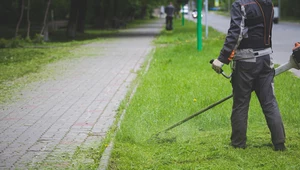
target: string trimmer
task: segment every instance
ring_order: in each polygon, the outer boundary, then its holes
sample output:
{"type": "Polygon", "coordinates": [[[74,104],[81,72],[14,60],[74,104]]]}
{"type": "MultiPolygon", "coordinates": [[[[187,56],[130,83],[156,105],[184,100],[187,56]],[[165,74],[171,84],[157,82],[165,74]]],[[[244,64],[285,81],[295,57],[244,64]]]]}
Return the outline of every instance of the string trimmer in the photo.
{"type": "MultiPolygon", "coordinates": [[[[288,62],[282,65],[275,69],[275,76],[276,76],[288,70],[293,68],[299,70],[300,70],[300,42],[296,42],[298,43],[295,43],[295,47],[293,48],[293,52],[288,62]]],[[[232,97],[233,96],[232,94],[220,100],[201,110],[193,114],[182,120],[163,130],[152,136],[152,137],[156,137],[160,134],[164,132],[166,132],[186,122],[212,108],[224,102],[232,97]]],[[[221,69],[221,73],[224,77],[229,78],[231,77],[229,76],[227,76],[221,69]]],[[[212,63],[212,60],[209,62],[212,63]]]]}

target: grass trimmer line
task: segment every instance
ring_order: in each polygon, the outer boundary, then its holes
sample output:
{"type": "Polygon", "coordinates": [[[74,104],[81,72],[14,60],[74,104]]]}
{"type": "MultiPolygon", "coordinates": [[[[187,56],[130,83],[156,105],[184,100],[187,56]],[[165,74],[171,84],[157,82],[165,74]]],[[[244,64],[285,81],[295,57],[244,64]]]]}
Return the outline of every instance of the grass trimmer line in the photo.
{"type": "MultiPolygon", "coordinates": [[[[300,42],[296,42],[298,43],[295,43],[295,46],[292,51],[294,51],[293,52],[288,62],[282,65],[275,69],[275,76],[276,76],[288,70],[293,68],[299,70],[300,70],[300,42]]],[[[224,102],[234,96],[232,94],[218,101],[199,111],[176,123],[169,127],[159,132],[150,138],[155,137],[157,138],[160,133],[166,132],[188,121],[210,109],[224,102]]],[[[226,78],[230,78],[230,76],[227,76],[221,69],[221,74],[226,78]]],[[[209,62],[212,63],[212,60],[209,62]]]]}

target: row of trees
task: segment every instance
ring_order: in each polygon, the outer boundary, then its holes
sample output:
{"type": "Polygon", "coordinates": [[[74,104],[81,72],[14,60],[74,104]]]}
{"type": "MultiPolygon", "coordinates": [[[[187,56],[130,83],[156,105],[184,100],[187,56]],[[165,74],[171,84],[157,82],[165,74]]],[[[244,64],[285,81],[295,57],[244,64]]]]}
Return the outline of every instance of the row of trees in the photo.
{"type": "MultiPolygon", "coordinates": [[[[114,28],[118,26],[118,21],[130,22],[131,20],[151,17],[154,8],[158,8],[159,6],[166,5],[170,2],[172,2],[178,10],[182,4],[185,4],[193,0],[0,0],[0,15],[1,25],[10,26],[12,29],[16,27],[15,36],[19,36],[19,28],[23,28],[27,29],[27,37],[29,37],[31,28],[40,28],[40,34],[43,34],[45,27],[49,21],[62,20],[68,20],[67,31],[67,36],[75,36],[74,32],[84,32],[85,25],[91,25],[95,28],[114,28]]],[[[300,18],[300,0],[281,0],[281,16],[291,16],[300,18]]],[[[219,0],[221,7],[226,10],[234,0],[219,0]]],[[[214,0],[208,0],[209,3],[209,7],[214,7],[214,0]]],[[[278,0],[273,0],[273,2],[278,4],[278,0]]],[[[203,3],[206,0],[202,0],[203,3]]]]}
{"type": "MultiPolygon", "coordinates": [[[[14,27],[16,27],[15,36],[19,36],[19,28],[27,28],[27,35],[28,39],[30,35],[30,28],[40,28],[40,34],[43,34],[46,26],[49,21],[64,20],[68,20],[67,31],[67,36],[74,36],[74,32],[84,32],[85,25],[91,25],[95,28],[116,28],[119,21],[129,22],[135,19],[142,19],[151,17],[154,8],[156,8],[162,5],[167,5],[171,0],[8,0],[0,0],[0,18],[3,25],[14,27]]],[[[187,3],[188,0],[172,0],[177,7],[182,3],[187,3]]]]}

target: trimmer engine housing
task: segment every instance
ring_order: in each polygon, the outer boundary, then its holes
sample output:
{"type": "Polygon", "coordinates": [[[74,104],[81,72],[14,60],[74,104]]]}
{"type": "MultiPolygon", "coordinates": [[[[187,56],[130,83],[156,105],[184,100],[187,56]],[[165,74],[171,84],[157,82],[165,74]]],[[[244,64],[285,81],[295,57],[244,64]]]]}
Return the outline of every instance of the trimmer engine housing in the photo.
{"type": "Polygon", "coordinates": [[[300,63],[300,42],[296,42],[298,43],[295,43],[295,47],[293,49],[293,55],[292,53],[294,60],[295,58],[295,60],[297,63],[299,67],[300,63]]]}

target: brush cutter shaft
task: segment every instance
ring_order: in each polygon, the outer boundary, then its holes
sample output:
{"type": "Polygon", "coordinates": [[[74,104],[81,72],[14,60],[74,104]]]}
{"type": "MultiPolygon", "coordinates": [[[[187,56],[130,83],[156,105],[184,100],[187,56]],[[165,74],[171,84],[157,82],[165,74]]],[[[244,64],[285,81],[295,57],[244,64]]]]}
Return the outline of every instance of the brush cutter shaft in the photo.
{"type": "Polygon", "coordinates": [[[299,70],[300,70],[300,43],[298,42],[299,43],[295,43],[295,47],[293,48],[293,52],[291,56],[290,57],[289,62],[286,63],[282,65],[275,69],[275,76],[280,74],[292,68],[299,70]]]}
{"type": "Polygon", "coordinates": [[[193,118],[210,109],[220,104],[229,99],[233,97],[233,95],[230,95],[216,102],[205,108],[201,110],[196,113],[195,113],[180,121],[171,126],[160,132],[155,135],[156,136],[158,136],[160,133],[169,131],[170,130],[180,125],[193,118]]]}

